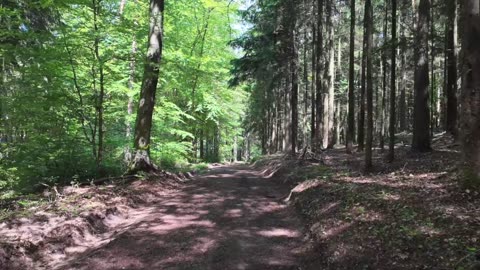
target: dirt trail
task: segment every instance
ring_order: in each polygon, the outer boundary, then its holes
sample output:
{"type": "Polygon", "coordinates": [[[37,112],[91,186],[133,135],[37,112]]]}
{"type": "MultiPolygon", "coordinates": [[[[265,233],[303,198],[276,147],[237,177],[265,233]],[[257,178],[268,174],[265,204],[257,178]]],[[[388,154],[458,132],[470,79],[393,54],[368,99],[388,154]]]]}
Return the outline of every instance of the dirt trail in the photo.
{"type": "Polygon", "coordinates": [[[137,209],[144,212],[144,217],[109,243],[65,265],[60,269],[197,269],[201,270],[218,269],[259,269],[263,270],[298,269],[302,243],[302,226],[296,214],[283,203],[282,199],[288,192],[249,167],[239,165],[235,166],[215,168],[206,175],[200,176],[178,191],[174,191],[158,199],[155,204],[147,209],[137,209]]]}

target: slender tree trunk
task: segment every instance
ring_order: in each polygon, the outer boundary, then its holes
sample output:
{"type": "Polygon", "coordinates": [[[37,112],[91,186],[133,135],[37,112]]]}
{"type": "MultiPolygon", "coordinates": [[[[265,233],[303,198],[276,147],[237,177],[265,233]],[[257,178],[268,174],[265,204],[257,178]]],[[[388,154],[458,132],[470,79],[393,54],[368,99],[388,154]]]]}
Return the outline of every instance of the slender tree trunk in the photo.
{"type": "MultiPolygon", "coordinates": [[[[130,65],[130,71],[127,86],[130,92],[134,90],[135,77],[136,63],[137,45],[137,41],[135,35],[132,38],[131,53],[131,57],[129,67],[130,65]]],[[[132,129],[130,119],[133,113],[134,108],[134,104],[133,95],[129,94],[127,104],[127,118],[125,122],[126,128],[125,134],[127,142],[130,142],[132,135],[132,129]]],[[[125,147],[125,163],[130,164],[132,160],[132,155],[130,145],[127,144],[125,147]]],[[[120,5],[119,12],[120,16],[123,16],[124,9],[126,4],[126,0],[121,0],[120,5]]],[[[137,0],[133,1],[137,4],[137,0]]],[[[135,25],[138,22],[135,20],[135,25]]]]}
{"type": "Polygon", "coordinates": [[[322,73],[323,63],[323,22],[322,18],[323,14],[323,9],[324,0],[318,0],[317,28],[316,56],[316,111],[316,121],[315,125],[316,129],[315,134],[315,151],[317,152],[321,150],[321,144],[322,142],[321,138],[322,132],[321,128],[322,120],[322,114],[323,110],[322,105],[322,89],[323,77],[322,73]]]}
{"type": "Polygon", "coordinates": [[[347,153],[352,153],[353,149],[353,142],[355,135],[355,98],[354,94],[355,82],[355,72],[354,67],[355,57],[354,53],[355,49],[355,14],[355,0],[351,0],[351,15],[350,30],[349,65],[349,78],[348,101],[348,114],[346,140],[346,149],[347,153]]]}
{"type": "Polygon", "coordinates": [[[366,77],[367,83],[366,87],[367,115],[366,143],[365,160],[365,171],[371,171],[373,166],[372,159],[373,135],[373,72],[372,55],[373,33],[373,10],[371,0],[366,0],[365,6],[366,34],[367,38],[366,41],[366,53],[367,71],[366,77]]]}
{"type": "Polygon", "coordinates": [[[430,125],[429,121],[430,117],[428,99],[429,101],[429,84],[428,37],[429,30],[428,26],[430,10],[430,0],[420,0],[418,11],[417,22],[415,54],[415,75],[414,88],[415,92],[413,132],[412,150],[419,152],[431,151],[430,142],[430,125]]]}
{"type": "Polygon", "coordinates": [[[94,19],[94,28],[96,35],[94,43],[94,52],[96,60],[98,65],[99,79],[99,85],[100,93],[99,91],[96,107],[98,118],[98,144],[96,160],[97,166],[97,175],[101,177],[103,172],[102,165],[104,154],[104,134],[105,130],[104,123],[104,100],[105,96],[104,63],[102,58],[100,55],[100,38],[98,18],[100,15],[101,6],[96,0],[92,0],[93,11],[94,19]]]}
{"type": "Polygon", "coordinates": [[[447,48],[447,73],[448,71],[446,87],[447,85],[446,96],[447,94],[446,110],[446,130],[450,133],[455,136],[457,135],[457,81],[458,77],[457,72],[457,58],[456,47],[457,47],[455,34],[456,14],[456,0],[447,0],[447,30],[446,42],[447,48]]]}
{"type": "Polygon", "coordinates": [[[312,29],[312,63],[312,74],[311,95],[311,145],[312,149],[315,149],[316,127],[316,72],[316,44],[317,40],[316,35],[316,29],[315,24],[313,24],[312,29]]]}
{"type": "Polygon", "coordinates": [[[200,132],[200,158],[202,161],[205,160],[205,156],[204,139],[204,133],[205,133],[204,129],[201,129],[200,132]]]}
{"type": "Polygon", "coordinates": [[[385,117],[386,103],[387,81],[387,47],[388,25],[388,7],[389,6],[385,5],[385,16],[383,30],[383,39],[382,62],[381,67],[382,65],[382,105],[381,110],[380,137],[380,141],[379,145],[380,149],[384,150],[385,142],[385,117]]]}
{"type": "Polygon", "coordinates": [[[297,141],[298,133],[297,135],[298,127],[298,83],[297,60],[298,58],[295,44],[296,44],[295,22],[292,23],[291,42],[291,63],[290,67],[291,77],[292,82],[291,85],[291,118],[292,123],[291,126],[291,148],[290,150],[292,155],[296,155],[297,145],[297,141]]]}
{"type": "MultiPolygon", "coordinates": [[[[348,111],[344,108],[344,104],[342,98],[339,98],[335,100],[335,128],[335,135],[334,144],[342,144],[342,138],[341,134],[346,124],[345,120],[343,118],[343,113],[348,111]]],[[[340,82],[343,77],[342,66],[343,68],[342,57],[342,53],[343,47],[342,37],[339,37],[338,42],[337,60],[337,64],[335,70],[335,78],[334,82],[340,82]]]]}
{"type": "Polygon", "coordinates": [[[151,171],[157,169],[150,159],[151,137],[152,123],[155,100],[159,76],[160,65],[162,57],[163,39],[163,22],[164,0],[150,0],[149,12],[150,16],[150,28],[148,42],[148,48],[143,77],[135,128],[135,136],[134,147],[136,152],[133,163],[130,169],[131,174],[140,171],[151,171]]]}
{"type": "Polygon", "coordinates": [[[335,61],[334,36],[332,16],[332,0],[326,0],[326,29],[328,29],[328,34],[326,42],[326,49],[327,61],[325,66],[324,89],[324,100],[323,129],[323,148],[326,149],[332,147],[331,143],[333,136],[333,132],[334,100],[334,79],[335,61]]]}
{"type": "Polygon", "coordinates": [[[335,39],[335,34],[333,24],[333,16],[331,13],[333,12],[332,8],[333,0],[329,0],[330,5],[329,9],[330,11],[329,19],[330,37],[329,45],[330,49],[329,77],[328,99],[329,107],[328,129],[329,129],[328,143],[327,147],[330,149],[334,147],[335,141],[334,133],[335,127],[334,123],[335,119],[335,76],[336,76],[335,71],[335,39]]]}
{"type": "Polygon", "coordinates": [[[304,43],[303,46],[303,82],[304,86],[303,113],[303,122],[302,120],[303,128],[303,133],[302,131],[303,139],[303,147],[307,147],[308,145],[308,118],[309,96],[309,92],[310,90],[308,74],[308,67],[309,65],[307,60],[308,48],[307,36],[308,28],[306,27],[303,34],[304,43]]]}
{"type": "Polygon", "coordinates": [[[397,46],[397,0],[392,0],[392,32],[391,65],[390,98],[390,112],[389,135],[389,148],[388,161],[393,162],[395,155],[394,153],[395,149],[396,113],[396,68],[397,46]]]}
{"type": "Polygon", "coordinates": [[[367,33],[368,23],[367,12],[365,12],[364,17],[364,34],[363,41],[362,60],[361,75],[361,79],[360,108],[358,119],[358,135],[357,139],[358,143],[358,151],[363,151],[365,142],[365,102],[366,82],[367,60],[367,49],[368,37],[367,33]]]}
{"type": "Polygon", "coordinates": [[[292,128],[293,123],[292,114],[292,99],[293,91],[292,93],[293,85],[292,87],[293,82],[293,78],[290,73],[292,71],[290,70],[291,66],[289,65],[286,70],[286,75],[289,77],[285,81],[285,86],[283,89],[285,93],[284,96],[285,107],[284,116],[284,124],[285,126],[283,131],[284,133],[284,143],[283,152],[289,152],[292,148],[292,128]]]}
{"type": "Polygon", "coordinates": [[[463,77],[461,101],[462,118],[461,131],[464,158],[463,169],[465,175],[464,184],[468,187],[470,186],[480,188],[480,0],[466,0],[463,4],[462,29],[463,29],[462,38],[462,55],[463,77]]]}
{"type": "MultiPolygon", "coordinates": [[[[406,73],[406,57],[407,50],[406,45],[405,26],[401,26],[401,42],[400,51],[401,51],[400,55],[401,63],[401,76],[400,74],[401,81],[399,107],[399,131],[404,131],[408,129],[407,120],[407,92],[406,85],[407,87],[406,80],[407,80],[406,73]]],[[[401,19],[404,25],[407,19],[406,8],[406,3],[404,2],[401,8],[401,19]]]]}

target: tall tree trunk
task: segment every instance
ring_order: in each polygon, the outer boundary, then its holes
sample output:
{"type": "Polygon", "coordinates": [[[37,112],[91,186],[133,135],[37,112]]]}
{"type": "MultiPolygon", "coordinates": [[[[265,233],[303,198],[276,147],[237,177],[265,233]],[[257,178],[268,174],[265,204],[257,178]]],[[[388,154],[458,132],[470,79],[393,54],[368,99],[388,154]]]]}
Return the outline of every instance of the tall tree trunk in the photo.
{"type": "MultiPolygon", "coordinates": [[[[401,73],[400,77],[401,79],[400,90],[399,111],[398,115],[399,119],[399,131],[403,132],[403,131],[407,130],[407,98],[406,79],[407,81],[406,72],[406,53],[407,53],[405,32],[406,28],[405,26],[401,26],[401,38],[400,55],[401,65],[400,63],[401,73]]],[[[403,23],[400,25],[404,25],[407,19],[406,8],[406,3],[405,1],[401,7],[401,19],[403,23]]]]}
{"type": "Polygon", "coordinates": [[[322,73],[323,63],[323,18],[322,20],[323,12],[323,8],[324,0],[317,0],[318,5],[317,24],[317,31],[316,54],[316,109],[316,118],[315,129],[316,127],[315,136],[315,151],[317,152],[321,150],[321,145],[322,141],[321,138],[322,132],[321,128],[322,120],[322,114],[323,110],[322,105],[322,89],[323,77],[322,73]]]}
{"type": "Polygon", "coordinates": [[[100,4],[96,0],[92,0],[93,11],[94,19],[94,30],[96,35],[94,43],[94,54],[98,65],[99,79],[99,87],[100,91],[98,95],[96,107],[96,111],[98,116],[98,144],[96,160],[97,170],[97,175],[101,177],[103,172],[102,165],[104,154],[104,134],[105,130],[104,123],[104,100],[105,96],[104,67],[104,63],[102,58],[100,54],[100,38],[98,17],[99,17],[101,8],[100,4]]]}
{"type": "Polygon", "coordinates": [[[308,27],[306,27],[303,34],[304,43],[303,46],[303,82],[304,86],[303,113],[302,126],[303,130],[303,147],[307,147],[308,145],[308,117],[309,97],[310,85],[309,87],[308,68],[309,64],[307,60],[308,48],[308,36],[307,38],[308,27]]]}
{"type": "Polygon", "coordinates": [[[446,93],[447,97],[446,106],[446,130],[450,133],[455,136],[457,135],[457,81],[458,77],[457,72],[457,58],[456,47],[457,47],[455,34],[456,14],[456,0],[447,0],[447,7],[446,9],[448,13],[447,18],[447,34],[446,38],[447,52],[447,80],[446,87],[447,85],[446,93]]]}
{"type": "Polygon", "coordinates": [[[373,10],[371,0],[366,0],[365,5],[365,16],[366,34],[367,38],[366,41],[366,49],[367,73],[366,77],[367,83],[366,87],[367,115],[366,143],[365,160],[365,170],[369,171],[373,168],[372,158],[373,136],[373,72],[372,55],[373,33],[373,10]]]}
{"type": "Polygon", "coordinates": [[[367,60],[367,49],[368,37],[367,33],[368,23],[367,13],[365,9],[364,20],[364,27],[363,46],[362,53],[361,76],[361,85],[360,102],[360,106],[359,104],[360,109],[358,119],[358,131],[357,135],[358,149],[360,152],[364,150],[365,138],[365,102],[366,82],[367,60]]]}
{"type": "Polygon", "coordinates": [[[336,67],[335,62],[335,35],[333,23],[333,11],[334,7],[333,4],[333,0],[329,0],[329,8],[328,25],[330,32],[329,34],[330,38],[329,42],[330,52],[330,61],[328,69],[329,69],[329,82],[328,95],[329,111],[328,126],[329,130],[328,143],[327,147],[330,149],[334,147],[335,141],[334,133],[335,127],[335,83],[336,77],[335,71],[336,67]]]}
{"type": "Polygon", "coordinates": [[[290,150],[292,155],[296,154],[297,145],[298,117],[298,85],[297,58],[298,58],[295,44],[296,44],[295,22],[292,23],[291,42],[291,62],[290,69],[292,83],[291,84],[291,123],[291,148],[290,150]]]}
{"type": "Polygon", "coordinates": [[[325,65],[324,90],[324,104],[323,127],[323,148],[326,149],[332,147],[333,129],[334,107],[334,82],[335,62],[334,35],[334,31],[332,17],[332,0],[326,0],[326,29],[328,29],[328,34],[326,42],[326,49],[327,61],[325,65]]]}
{"type": "Polygon", "coordinates": [[[287,65],[286,71],[287,79],[285,79],[285,86],[282,88],[284,92],[284,100],[285,104],[284,109],[284,127],[283,131],[284,135],[284,141],[283,152],[287,152],[291,150],[292,144],[291,146],[292,138],[292,115],[292,89],[293,79],[290,73],[291,65],[287,65]]]}
{"type": "MultiPolygon", "coordinates": [[[[129,63],[130,70],[129,77],[127,85],[128,89],[132,92],[134,89],[135,77],[136,63],[137,45],[137,41],[135,35],[133,35],[132,40],[130,65],[129,63]]],[[[128,97],[127,106],[127,118],[125,122],[126,128],[125,134],[126,138],[126,141],[130,142],[132,135],[132,129],[130,119],[133,113],[134,107],[134,103],[133,96],[129,93],[128,97]]],[[[126,144],[124,152],[125,158],[125,163],[128,164],[132,161],[132,155],[130,145],[126,144]]],[[[124,9],[126,4],[126,0],[121,0],[120,5],[119,12],[120,16],[123,16],[124,9]]],[[[137,21],[135,19],[134,24],[137,24],[137,21]]],[[[137,0],[133,1],[137,4],[137,0]]]]}
{"type": "Polygon", "coordinates": [[[415,92],[414,113],[412,150],[419,152],[431,151],[430,140],[429,118],[430,118],[428,99],[429,101],[429,81],[428,40],[428,34],[429,30],[428,26],[430,10],[430,0],[420,0],[418,8],[417,23],[417,27],[415,39],[415,75],[414,88],[415,92]]]}
{"type": "Polygon", "coordinates": [[[386,3],[385,8],[385,16],[383,30],[383,39],[382,62],[381,67],[382,65],[382,100],[380,126],[380,141],[379,145],[380,149],[384,150],[385,142],[385,131],[386,103],[387,81],[387,47],[388,25],[388,7],[386,3]]]}
{"type": "Polygon", "coordinates": [[[396,120],[396,68],[397,46],[397,4],[396,0],[392,0],[392,28],[391,61],[390,101],[390,112],[389,135],[389,150],[388,159],[391,163],[394,159],[395,142],[396,120]]]}
{"type": "Polygon", "coordinates": [[[150,0],[149,12],[150,16],[150,20],[148,44],[148,49],[145,64],[141,90],[135,128],[135,139],[134,141],[135,155],[133,163],[130,168],[130,172],[134,173],[138,171],[151,171],[157,169],[150,159],[150,157],[152,121],[159,75],[160,65],[162,57],[163,41],[163,22],[164,0],[150,0]]]}
{"type": "Polygon", "coordinates": [[[316,28],[314,23],[312,23],[312,57],[312,73],[311,96],[311,145],[312,149],[315,149],[316,127],[316,60],[317,62],[316,55],[316,44],[317,40],[316,35],[316,28]]]}
{"type": "Polygon", "coordinates": [[[353,149],[353,143],[355,135],[355,98],[354,94],[355,82],[355,72],[354,67],[355,57],[354,53],[355,49],[355,14],[355,0],[351,0],[351,7],[350,30],[349,65],[349,78],[348,101],[348,114],[346,140],[346,149],[347,153],[352,153],[353,149]]]}
{"type": "Polygon", "coordinates": [[[463,31],[462,36],[462,55],[463,77],[461,101],[462,118],[461,129],[464,159],[463,169],[465,174],[464,182],[467,186],[480,187],[480,0],[466,0],[463,4],[462,26],[463,31]]]}

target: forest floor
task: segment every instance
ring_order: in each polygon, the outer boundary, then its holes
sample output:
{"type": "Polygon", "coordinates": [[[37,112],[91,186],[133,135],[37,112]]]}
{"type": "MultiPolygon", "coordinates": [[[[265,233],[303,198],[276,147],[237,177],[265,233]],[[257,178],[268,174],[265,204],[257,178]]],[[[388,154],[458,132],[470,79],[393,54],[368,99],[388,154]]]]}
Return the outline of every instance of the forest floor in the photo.
{"type": "Polygon", "coordinates": [[[415,154],[399,144],[396,161],[391,164],[384,162],[384,152],[375,150],[375,172],[367,175],[362,172],[363,154],[346,155],[344,149],[324,151],[319,160],[305,160],[279,155],[264,158],[253,165],[238,164],[213,166],[208,172],[191,179],[161,176],[126,184],[80,187],[67,187],[44,194],[43,199],[29,197],[2,205],[0,216],[0,269],[243,269],[264,270],[371,269],[467,269],[475,262],[480,242],[480,197],[478,192],[463,189],[458,185],[457,164],[459,157],[456,145],[446,136],[435,137],[433,153],[415,154]]]}
{"type": "Polygon", "coordinates": [[[478,191],[463,189],[459,184],[458,163],[461,159],[457,146],[450,137],[443,135],[436,136],[433,142],[434,151],[423,154],[414,154],[401,141],[409,141],[408,135],[401,136],[396,154],[396,161],[390,164],[384,161],[386,153],[377,148],[374,154],[375,171],[370,174],[363,174],[364,153],[345,154],[345,148],[325,151],[316,162],[306,161],[275,157],[260,161],[257,166],[270,169],[266,171],[272,178],[289,185],[292,191],[288,199],[302,215],[307,225],[310,254],[306,259],[305,269],[472,269],[472,264],[479,268],[480,256],[480,197],[478,191]]]}

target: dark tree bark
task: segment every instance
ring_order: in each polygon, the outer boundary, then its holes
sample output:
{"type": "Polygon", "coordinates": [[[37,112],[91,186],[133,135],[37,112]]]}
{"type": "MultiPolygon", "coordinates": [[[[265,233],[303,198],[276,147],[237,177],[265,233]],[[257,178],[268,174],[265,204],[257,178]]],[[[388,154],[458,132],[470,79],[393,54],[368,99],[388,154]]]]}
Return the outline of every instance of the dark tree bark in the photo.
{"type": "Polygon", "coordinates": [[[462,61],[463,71],[463,80],[461,100],[461,110],[462,119],[461,128],[462,144],[463,144],[465,183],[467,186],[480,187],[480,0],[466,0],[463,4],[462,29],[463,29],[462,38],[462,43],[463,57],[462,61]]]}
{"type": "MultiPolygon", "coordinates": [[[[404,131],[408,129],[407,120],[407,98],[406,79],[407,81],[406,72],[406,55],[407,51],[406,44],[405,27],[406,26],[401,26],[401,35],[400,58],[401,62],[400,66],[401,70],[400,80],[401,78],[400,87],[400,94],[398,115],[399,121],[399,131],[404,131]]],[[[401,15],[402,25],[406,23],[407,18],[406,9],[406,0],[401,7],[401,15]]]]}
{"type": "Polygon", "coordinates": [[[386,3],[385,8],[385,16],[383,30],[383,47],[381,60],[382,64],[381,63],[382,69],[382,105],[381,110],[380,129],[380,139],[379,146],[382,151],[384,150],[385,142],[385,132],[386,126],[385,128],[386,108],[386,103],[387,81],[387,47],[388,25],[388,6],[386,3]]]}
{"type": "Polygon", "coordinates": [[[430,140],[430,117],[428,99],[429,101],[429,76],[428,45],[428,38],[429,28],[428,26],[430,10],[430,0],[420,0],[418,9],[417,22],[417,27],[415,35],[415,74],[414,89],[415,93],[414,102],[413,138],[412,145],[412,150],[419,152],[431,151],[430,140]]]}
{"type": "Polygon", "coordinates": [[[316,60],[317,62],[316,55],[316,40],[317,42],[316,33],[316,28],[314,24],[313,23],[312,30],[312,74],[311,95],[311,146],[313,150],[315,148],[316,128],[316,60]]]}
{"type": "Polygon", "coordinates": [[[365,21],[366,29],[365,29],[367,38],[366,41],[366,60],[367,64],[366,71],[366,90],[367,112],[366,142],[365,157],[365,171],[371,171],[373,166],[372,159],[373,135],[373,74],[372,55],[373,33],[373,10],[371,0],[366,0],[365,5],[365,21]]]}
{"type": "Polygon", "coordinates": [[[150,0],[149,15],[150,13],[150,28],[148,42],[148,48],[143,77],[142,84],[137,113],[135,129],[135,137],[134,142],[135,156],[132,164],[129,172],[134,173],[140,171],[151,171],[157,169],[150,159],[151,136],[153,112],[154,110],[157,87],[159,79],[159,73],[162,56],[163,40],[163,22],[164,0],[150,0]]]}
{"type": "Polygon", "coordinates": [[[397,33],[397,4],[396,0],[392,0],[392,38],[391,63],[390,102],[390,112],[389,135],[389,148],[388,161],[392,162],[394,160],[395,140],[395,135],[396,127],[395,129],[396,121],[396,71],[397,33]]]}
{"type": "Polygon", "coordinates": [[[368,37],[367,33],[368,23],[367,16],[369,15],[365,11],[364,18],[364,34],[363,39],[362,60],[361,75],[361,79],[360,108],[358,119],[358,130],[357,137],[358,147],[358,151],[363,151],[365,147],[365,104],[366,82],[367,60],[367,47],[368,37]]]}
{"type": "MultiPolygon", "coordinates": [[[[434,105],[435,91],[435,50],[434,46],[435,46],[434,40],[435,32],[434,9],[432,7],[430,10],[430,22],[429,20],[430,28],[430,36],[429,34],[431,44],[430,49],[430,71],[431,75],[430,80],[431,80],[430,87],[430,136],[433,137],[435,125],[435,109],[434,105]]],[[[433,3],[434,0],[432,0],[432,5],[433,3]]]]}
{"type": "Polygon", "coordinates": [[[317,31],[316,54],[316,104],[316,108],[315,139],[315,143],[314,148],[316,152],[320,151],[322,142],[321,137],[322,132],[321,127],[323,109],[322,104],[322,89],[323,77],[322,73],[323,63],[323,20],[322,20],[324,5],[324,0],[318,0],[317,3],[318,14],[317,15],[317,31]]]}
{"type": "Polygon", "coordinates": [[[296,154],[297,147],[298,127],[298,75],[297,68],[298,70],[297,61],[297,53],[295,43],[295,38],[296,36],[294,27],[296,23],[292,23],[293,27],[292,26],[291,39],[291,66],[290,64],[291,72],[291,81],[292,79],[291,88],[291,122],[292,120],[291,129],[291,148],[290,150],[292,155],[296,154]]]}
{"type": "Polygon", "coordinates": [[[354,53],[355,47],[355,11],[355,0],[351,0],[351,16],[350,33],[349,64],[349,79],[348,102],[348,115],[346,141],[346,147],[347,153],[352,153],[353,149],[353,143],[355,135],[355,98],[354,94],[355,82],[355,74],[354,67],[355,57],[354,53]]]}
{"type": "Polygon", "coordinates": [[[328,106],[328,110],[326,127],[327,133],[323,135],[326,142],[326,148],[332,149],[334,146],[335,141],[334,136],[334,130],[335,108],[335,41],[335,35],[333,23],[333,0],[327,0],[327,6],[326,27],[328,30],[328,41],[327,45],[328,51],[328,65],[325,66],[328,70],[326,80],[327,86],[326,92],[328,96],[327,100],[328,106]]]}
{"type": "Polygon", "coordinates": [[[455,136],[457,135],[457,81],[458,77],[457,72],[457,58],[456,47],[457,47],[455,34],[456,14],[456,0],[447,0],[447,31],[446,41],[447,49],[447,71],[446,94],[447,98],[446,105],[446,130],[450,133],[455,136]]]}

